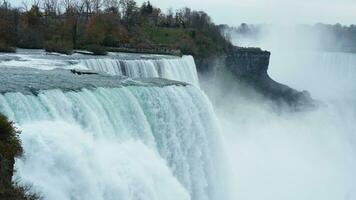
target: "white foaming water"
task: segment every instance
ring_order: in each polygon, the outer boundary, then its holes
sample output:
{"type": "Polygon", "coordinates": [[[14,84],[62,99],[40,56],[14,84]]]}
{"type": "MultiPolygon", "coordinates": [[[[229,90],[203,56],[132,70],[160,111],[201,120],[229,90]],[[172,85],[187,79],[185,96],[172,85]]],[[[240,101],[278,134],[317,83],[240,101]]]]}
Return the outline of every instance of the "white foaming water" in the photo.
{"type": "Polygon", "coordinates": [[[138,57],[138,54],[111,53],[107,56],[100,57],[90,56],[86,56],[75,54],[71,56],[59,54],[60,55],[48,55],[41,51],[27,50],[19,54],[0,54],[0,67],[25,67],[34,68],[42,70],[51,70],[57,68],[90,70],[113,75],[126,76],[134,78],[162,78],[189,83],[199,87],[199,82],[195,62],[192,56],[175,57],[171,56],[148,55],[138,57]]]}
{"type": "Polygon", "coordinates": [[[194,85],[199,86],[199,80],[198,82],[197,72],[194,60],[192,56],[184,56],[181,58],[167,58],[144,60],[143,59],[137,60],[126,60],[110,59],[106,58],[102,59],[101,58],[95,59],[83,59],[82,62],[86,68],[94,71],[103,72],[113,75],[122,75],[132,77],[143,77],[147,78],[154,77],[158,77],[190,83],[194,85]]]}
{"type": "MultiPolygon", "coordinates": [[[[68,63],[69,62],[63,59],[68,58],[68,56],[61,55],[61,59],[50,58],[46,58],[46,54],[40,54],[41,52],[34,51],[33,53],[31,50],[31,54],[0,54],[0,67],[25,67],[38,69],[45,70],[51,70],[57,68],[71,69],[74,66],[72,66],[68,63]]],[[[60,56],[55,56],[58,57],[60,56]]]]}
{"type": "MultiPolygon", "coordinates": [[[[235,188],[237,192],[236,199],[247,200],[356,200],[356,84],[356,54],[337,53],[305,52],[300,53],[292,52],[272,51],[269,74],[276,80],[295,88],[310,91],[312,96],[322,103],[316,110],[291,113],[289,111],[275,112],[267,101],[257,96],[248,97],[241,91],[241,87],[235,90],[241,94],[233,94],[231,86],[227,91],[222,91],[218,81],[213,83],[219,92],[212,91],[214,86],[208,84],[213,81],[208,79],[207,83],[202,82],[202,86],[215,101],[217,115],[221,123],[222,131],[225,135],[229,152],[235,171],[235,188]],[[219,93],[226,94],[223,98],[219,97],[219,93]]],[[[237,84],[231,80],[230,85],[237,84]]],[[[228,82],[225,77],[222,81],[228,82]]]]}
{"type": "Polygon", "coordinates": [[[34,190],[43,195],[45,199],[57,200],[76,199],[107,200],[111,199],[150,200],[184,199],[205,200],[227,199],[229,194],[227,185],[221,141],[212,107],[205,95],[195,87],[172,86],[160,88],[131,86],[113,89],[107,89],[99,88],[92,91],[84,89],[80,92],[63,92],[58,90],[44,91],[36,96],[17,93],[8,93],[0,96],[0,111],[15,121],[22,132],[21,137],[25,154],[23,158],[17,159],[16,164],[16,177],[24,184],[31,184],[34,190]]]}
{"type": "MultiPolygon", "coordinates": [[[[238,200],[352,200],[356,199],[356,77],[356,55],[348,53],[324,52],[316,51],[323,48],[321,47],[318,33],[304,32],[292,27],[271,28],[267,30],[262,30],[260,37],[247,40],[243,37],[237,38],[236,43],[241,45],[258,46],[271,51],[271,59],[268,73],[275,80],[299,90],[308,90],[321,104],[316,110],[293,113],[286,111],[277,114],[266,100],[248,99],[235,95],[230,95],[227,100],[217,98],[216,106],[217,114],[222,124],[223,131],[226,135],[228,145],[235,168],[236,181],[235,185],[238,191],[238,200]]],[[[210,96],[217,96],[211,92],[210,96]]],[[[208,87],[202,84],[203,89],[208,87]]]]}

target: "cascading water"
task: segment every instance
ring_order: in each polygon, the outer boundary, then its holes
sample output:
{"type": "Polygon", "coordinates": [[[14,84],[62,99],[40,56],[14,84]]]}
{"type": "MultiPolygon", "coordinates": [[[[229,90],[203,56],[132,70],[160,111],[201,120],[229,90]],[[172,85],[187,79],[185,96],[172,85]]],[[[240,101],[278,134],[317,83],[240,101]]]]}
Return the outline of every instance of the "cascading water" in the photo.
{"type": "Polygon", "coordinates": [[[153,59],[127,60],[123,60],[111,58],[112,59],[83,59],[82,62],[86,68],[94,71],[103,72],[113,75],[120,75],[132,77],[159,77],[174,80],[181,81],[193,84],[197,86],[199,85],[195,64],[192,56],[184,56],[181,58],[171,58],[153,59]]]}
{"type": "Polygon", "coordinates": [[[165,200],[169,199],[216,200],[230,198],[229,179],[221,139],[212,107],[208,99],[200,90],[194,60],[190,55],[181,58],[166,56],[151,56],[142,58],[129,54],[115,54],[105,57],[45,55],[41,52],[27,51],[16,56],[0,58],[0,67],[4,67],[0,79],[3,84],[0,88],[0,111],[13,120],[22,132],[21,137],[25,154],[22,158],[17,159],[15,179],[22,184],[28,184],[46,199],[55,200],[105,200],[116,199],[139,200],[165,200]],[[84,69],[100,72],[100,74],[78,76],[63,69],[84,69]]]}
{"type": "Polygon", "coordinates": [[[83,69],[113,75],[126,76],[134,78],[162,78],[189,83],[199,87],[199,83],[195,63],[192,56],[184,56],[180,57],[170,56],[164,56],[152,55],[140,56],[136,54],[111,53],[107,56],[98,57],[81,55],[76,54],[71,56],[57,55],[48,55],[41,51],[27,50],[22,50],[19,54],[13,55],[0,55],[0,67],[26,67],[44,70],[49,70],[57,68],[72,69],[83,69]]]}
{"type": "Polygon", "coordinates": [[[16,177],[21,183],[32,185],[34,190],[41,194],[47,199],[56,200],[75,199],[79,200],[88,199],[96,200],[123,199],[137,200],[146,199],[158,200],[177,199],[211,200],[226,199],[227,195],[225,184],[223,157],[221,146],[221,140],[212,108],[207,98],[196,87],[188,86],[144,87],[140,86],[129,86],[110,89],[99,88],[92,90],[83,89],[79,92],[63,92],[59,90],[53,90],[41,91],[37,96],[11,92],[0,96],[0,111],[15,121],[22,132],[21,137],[25,153],[23,158],[16,160],[16,177]]]}
{"type": "Polygon", "coordinates": [[[356,58],[355,54],[348,53],[326,52],[300,52],[292,53],[276,51],[277,56],[271,58],[271,64],[270,75],[274,77],[278,80],[298,89],[307,89],[312,93],[315,98],[322,99],[329,99],[353,95],[355,88],[353,83],[356,79],[356,58]],[[289,60],[288,67],[287,65],[286,60],[289,60]]]}

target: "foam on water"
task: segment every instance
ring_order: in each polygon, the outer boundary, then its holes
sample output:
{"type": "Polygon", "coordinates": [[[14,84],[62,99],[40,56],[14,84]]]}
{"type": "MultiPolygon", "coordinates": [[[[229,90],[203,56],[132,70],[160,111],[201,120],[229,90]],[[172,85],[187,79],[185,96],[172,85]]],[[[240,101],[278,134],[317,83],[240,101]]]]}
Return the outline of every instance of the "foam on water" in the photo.
{"type": "Polygon", "coordinates": [[[245,200],[310,200],[349,200],[356,199],[356,94],[356,64],[356,54],[318,52],[272,51],[269,73],[274,79],[278,81],[300,90],[308,90],[314,98],[320,102],[318,108],[294,113],[282,108],[276,112],[270,102],[260,96],[245,92],[245,86],[239,86],[233,79],[229,80],[225,74],[220,80],[209,79],[201,84],[213,101],[226,140],[227,146],[234,168],[235,181],[234,186],[237,191],[236,199],[245,200]]]}
{"type": "Polygon", "coordinates": [[[84,90],[77,92],[63,92],[59,90],[42,91],[37,96],[18,93],[7,93],[0,96],[0,111],[16,122],[22,132],[21,137],[25,154],[16,161],[16,177],[22,184],[29,184],[47,199],[55,200],[78,199],[106,200],[111,199],[129,199],[136,200],[147,199],[154,200],[179,199],[210,200],[227,199],[229,195],[225,164],[221,141],[213,109],[205,95],[197,88],[192,86],[141,87],[137,86],[128,86],[123,88],[84,90]]]}
{"type": "Polygon", "coordinates": [[[193,84],[197,86],[199,85],[196,68],[193,57],[191,56],[184,56],[181,58],[168,58],[158,59],[142,60],[144,59],[136,60],[129,60],[107,59],[83,59],[81,62],[86,68],[95,71],[103,72],[114,75],[122,75],[132,77],[159,77],[174,80],[185,82],[193,84]]]}
{"type": "Polygon", "coordinates": [[[43,70],[52,70],[57,68],[68,69],[74,69],[89,70],[106,74],[113,75],[126,76],[134,78],[162,78],[189,83],[199,87],[199,83],[195,63],[192,56],[185,56],[181,57],[157,55],[145,55],[121,53],[111,53],[107,56],[92,56],[76,54],[70,56],[59,54],[47,54],[43,51],[27,50],[22,50],[17,54],[0,54],[0,67],[25,67],[43,70]]]}

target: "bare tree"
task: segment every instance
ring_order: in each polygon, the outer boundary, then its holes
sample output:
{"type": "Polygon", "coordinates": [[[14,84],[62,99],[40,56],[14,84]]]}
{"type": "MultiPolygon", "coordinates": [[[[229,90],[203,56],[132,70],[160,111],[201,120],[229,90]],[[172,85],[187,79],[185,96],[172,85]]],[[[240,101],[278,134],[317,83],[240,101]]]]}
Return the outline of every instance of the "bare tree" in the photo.
{"type": "Polygon", "coordinates": [[[119,3],[122,10],[123,18],[123,20],[127,27],[129,27],[135,23],[137,16],[138,8],[135,1],[133,0],[120,0],[119,3]]]}
{"type": "Polygon", "coordinates": [[[184,21],[183,19],[184,23],[184,27],[189,27],[191,24],[191,9],[186,7],[187,8],[183,8],[182,10],[184,21]]]}
{"type": "Polygon", "coordinates": [[[106,9],[111,8],[117,8],[118,10],[119,6],[119,1],[117,0],[104,0],[104,4],[105,8],[108,8],[106,9]]]}
{"type": "Polygon", "coordinates": [[[83,10],[86,17],[86,21],[87,20],[89,19],[89,15],[92,11],[92,0],[81,0],[80,2],[80,6],[83,10]]]}
{"type": "Polygon", "coordinates": [[[22,4],[21,9],[25,11],[26,13],[29,9],[28,1],[24,0],[23,0],[21,4],[22,4]]]}
{"type": "Polygon", "coordinates": [[[99,13],[100,10],[103,5],[103,0],[91,0],[93,8],[96,13],[99,13]]]}
{"type": "Polygon", "coordinates": [[[65,10],[68,10],[74,7],[75,7],[76,1],[74,0],[63,0],[62,3],[64,7],[65,10]]]}
{"type": "Polygon", "coordinates": [[[0,4],[1,7],[7,10],[10,9],[11,5],[10,4],[7,0],[3,0],[2,3],[3,4],[0,4]]]}
{"type": "Polygon", "coordinates": [[[43,0],[43,8],[45,15],[45,16],[52,15],[56,15],[58,11],[59,7],[59,3],[58,0],[43,0]]]}
{"type": "Polygon", "coordinates": [[[40,8],[41,2],[41,0],[32,0],[32,6],[36,6],[36,7],[40,8]]]}

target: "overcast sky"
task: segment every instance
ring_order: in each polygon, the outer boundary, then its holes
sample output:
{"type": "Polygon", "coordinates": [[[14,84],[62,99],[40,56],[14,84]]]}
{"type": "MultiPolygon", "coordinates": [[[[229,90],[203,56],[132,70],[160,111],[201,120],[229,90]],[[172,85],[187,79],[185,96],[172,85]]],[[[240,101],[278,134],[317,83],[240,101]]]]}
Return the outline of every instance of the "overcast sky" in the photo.
{"type": "MultiPolygon", "coordinates": [[[[250,23],[266,23],[283,24],[287,23],[312,24],[319,22],[333,24],[338,22],[347,25],[352,24],[356,24],[356,0],[151,0],[151,3],[165,11],[169,8],[176,9],[186,6],[194,9],[206,11],[212,18],[215,23],[220,24],[238,25],[243,22],[250,23]]],[[[9,0],[11,2],[18,5],[24,0],[9,0]]],[[[145,0],[136,0],[139,5],[145,0]]]]}

